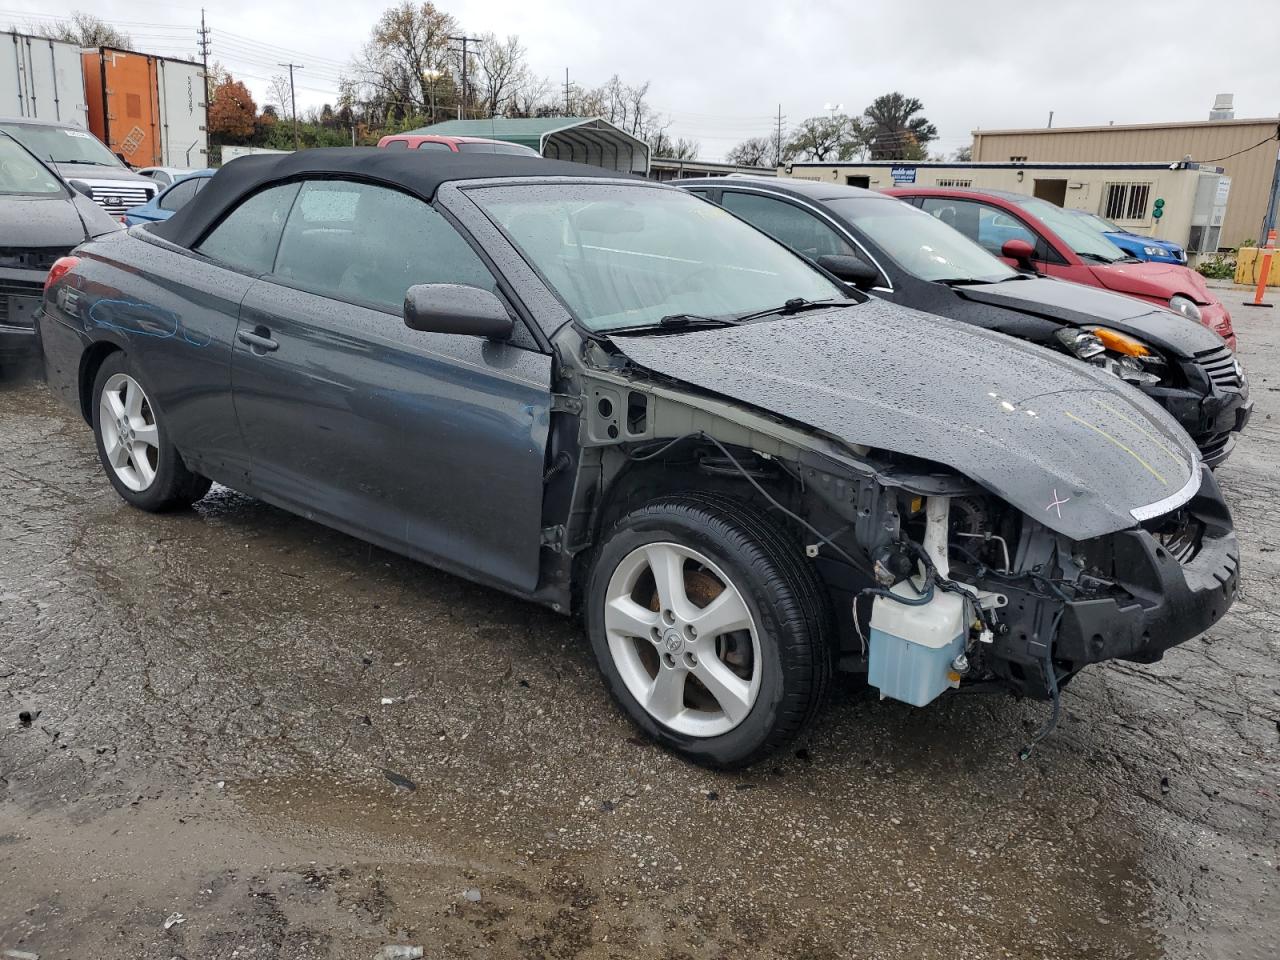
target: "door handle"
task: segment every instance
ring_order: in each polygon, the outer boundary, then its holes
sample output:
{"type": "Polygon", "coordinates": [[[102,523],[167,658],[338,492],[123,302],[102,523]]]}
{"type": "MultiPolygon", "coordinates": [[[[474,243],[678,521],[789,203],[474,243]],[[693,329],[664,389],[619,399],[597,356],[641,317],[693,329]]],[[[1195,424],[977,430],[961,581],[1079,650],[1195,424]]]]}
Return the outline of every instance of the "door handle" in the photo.
{"type": "Polygon", "coordinates": [[[255,331],[237,331],[237,338],[241,343],[251,347],[256,351],[267,352],[275,351],[279,346],[278,342],[270,337],[266,328],[260,327],[255,331]]]}

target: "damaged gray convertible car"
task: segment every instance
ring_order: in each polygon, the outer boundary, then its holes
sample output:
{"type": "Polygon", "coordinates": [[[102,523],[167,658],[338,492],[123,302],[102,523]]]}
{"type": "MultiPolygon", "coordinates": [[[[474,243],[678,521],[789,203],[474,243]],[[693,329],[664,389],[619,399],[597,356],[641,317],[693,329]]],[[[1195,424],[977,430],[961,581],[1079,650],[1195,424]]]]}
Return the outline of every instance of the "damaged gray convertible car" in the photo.
{"type": "Polygon", "coordinates": [[[999,689],[1050,701],[1085,665],[1115,657],[1149,663],[1223,616],[1238,588],[1238,552],[1229,511],[1193,443],[1155,403],[1108,375],[1030,344],[858,295],[732,215],[678,190],[569,164],[499,156],[415,157],[378,150],[314,150],[233,161],[172,220],[89,242],[55,267],[38,324],[51,386],[92,424],[106,476],[128,503],[154,511],[193,503],[215,481],[445,569],[580,616],[612,695],[648,735],[700,762],[740,766],[764,757],[812,721],[835,669],[865,674],[882,695],[922,707],[952,689],[999,689]]]}

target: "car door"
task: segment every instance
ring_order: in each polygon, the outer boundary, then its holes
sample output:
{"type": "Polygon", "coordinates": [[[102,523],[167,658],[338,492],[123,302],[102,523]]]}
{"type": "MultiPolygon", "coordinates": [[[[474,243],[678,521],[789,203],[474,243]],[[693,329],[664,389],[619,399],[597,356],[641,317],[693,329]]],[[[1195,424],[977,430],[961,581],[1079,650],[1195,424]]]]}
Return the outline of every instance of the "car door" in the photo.
{"type": "Polygon", "coordinates": [[[460,233],[433,207],[397,190],[362,183],[328,180],[305,182],[289,215],[271,274],[254,285],[243,302],[233,364],[234,403],[250,453],[255,490],[305,514],[439,564],[522,591],[532,591],[537,582],[543,472],[550,410],[551,357],[518,343],[410,330],[403,322],[402,305],[407,288],[418,283],[459,283],[496,290],[495,278],[460,233]]]}

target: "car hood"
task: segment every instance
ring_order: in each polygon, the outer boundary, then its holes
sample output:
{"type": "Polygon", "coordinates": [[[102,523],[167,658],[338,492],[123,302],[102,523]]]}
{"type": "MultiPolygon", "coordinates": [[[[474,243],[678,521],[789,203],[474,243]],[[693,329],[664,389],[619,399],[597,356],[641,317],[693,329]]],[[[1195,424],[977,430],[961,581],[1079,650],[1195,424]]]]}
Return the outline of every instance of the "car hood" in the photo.
{"type": "Polygon", "coordinates": [[[1154,246],[1169,250],[1179,249],[1181,246],[1174,242],[1128,232],[1123,231],[1112,234],[1112,233],[1107,234],[1108,237],[1119,237],[1131,242],[1141,244],[1145,246],[1154,246]]]}
{"type": "Polygon", "coordinates": [[[1217,302],[1201,276],[1193,270],[1183,265],[1148,261],[1139,263],[1119,263],[1107,265],[1091,265],[1090,270],[1100,283],[1108,289],[1125,294],[1167,300],[1176,294],[1189,296],[1198,303],[1204,304],[1217,302]]]}
{"type": "Polygon", "coordinates": [[[1194,445],[1159,406],[1104,372],[1036,346],[974,327],[872,299],[863,305],[728,328],[669,335],[617,336],[612,342],[642,368],[805,425],[849,445],[863,445],[943,464],[973,479],[1032,518],[1078,541],[1132,527],[1137,520],[1163,513],[1191,497],[1199,485],[1199,457],[1194,445]]]}
{"type": "Polygon", "coordinates": [[[72,199],[64,196],[38,197],[2,196],[0,200],[0,237],[8,238],[3,245],[25,248],[64,247],[69,249],[83,242],[87,237],[87,231],[72,199]]]}
{"type": "Polygon", "coordinates": [[[1099,324],[1139,337],[1166,354],[1182,359],[1188,359],[1201,352],[1220,348],[1223,344],[1221,337],[1203,325],[1173,311],[1103,289],[1049,278],[1039,277],[994,284],[953,287],[958,295],[967,300],[1005,309],[1015,310],[1072,326],[1099,324]]]}
{"type": "Polygon", "coordinates": [[[157,186],[154,181],[142,176],[122,167],[114,167],[92,164],[60,163],[54,165],[59,173],[68,180],[105,181],[118,180],[142,183],[153,187],[157,186]]]}

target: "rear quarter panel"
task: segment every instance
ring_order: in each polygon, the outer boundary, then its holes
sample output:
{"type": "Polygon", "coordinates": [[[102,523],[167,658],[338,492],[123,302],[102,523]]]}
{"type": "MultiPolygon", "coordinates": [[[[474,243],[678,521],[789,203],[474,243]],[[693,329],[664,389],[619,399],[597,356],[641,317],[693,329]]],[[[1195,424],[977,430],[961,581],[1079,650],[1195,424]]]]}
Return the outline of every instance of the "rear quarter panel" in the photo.
{"type": "Polygon", "coordinates": [[[80,264],[47,293],[40,334],[50,359],[50,380],[56,392],[78,405],[88,402],[94,363],[103,351],[125,350],[178,448],[192,466],[210,476],[233,484],[247,477],[247,460],[234,414],[230,390],[230,359],[240,303],[254,278],[218,266],[159,239],[140,236],[138,227],[86,243],[75,252],[80,264]]]}

